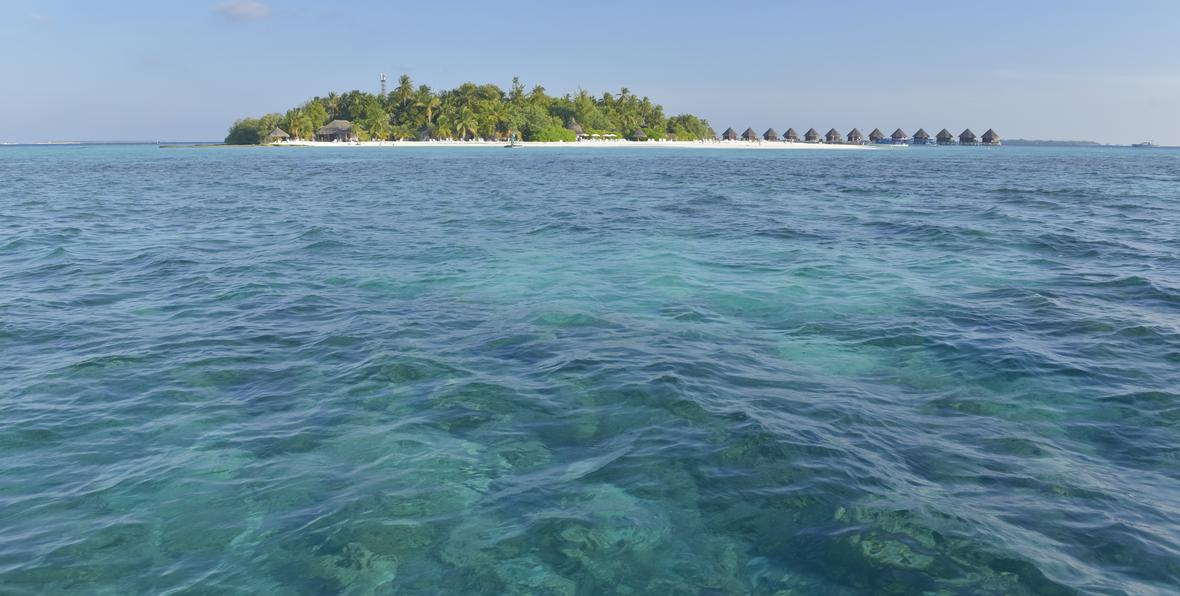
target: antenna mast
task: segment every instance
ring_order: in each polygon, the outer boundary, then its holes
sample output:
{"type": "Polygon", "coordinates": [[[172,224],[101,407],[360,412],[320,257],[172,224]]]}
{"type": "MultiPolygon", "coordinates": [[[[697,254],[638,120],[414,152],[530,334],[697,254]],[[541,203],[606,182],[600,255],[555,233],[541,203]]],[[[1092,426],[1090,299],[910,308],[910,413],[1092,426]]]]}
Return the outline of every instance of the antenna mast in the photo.
{"type": "Polygon", "coordinates": [[[386,84],[388,77],[386,73],[379,73],[380,88],[380,92],[383,97],[386,93],[386,84]]]}

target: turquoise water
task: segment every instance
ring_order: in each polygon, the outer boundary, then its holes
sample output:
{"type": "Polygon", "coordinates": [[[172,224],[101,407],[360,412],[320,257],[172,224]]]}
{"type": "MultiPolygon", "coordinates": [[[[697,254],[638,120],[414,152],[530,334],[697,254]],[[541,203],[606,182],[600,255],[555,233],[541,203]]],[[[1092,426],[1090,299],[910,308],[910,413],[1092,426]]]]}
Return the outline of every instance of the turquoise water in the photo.
{"type": "Polygon", "coordinates": [[[77,146],[0,148],[0,592],[6,594],[976,594],[1176,594],[1180,573],[1180,152],[1168,150],[922,148],[858,153],[640,150],[227,149],[77,146]]]}

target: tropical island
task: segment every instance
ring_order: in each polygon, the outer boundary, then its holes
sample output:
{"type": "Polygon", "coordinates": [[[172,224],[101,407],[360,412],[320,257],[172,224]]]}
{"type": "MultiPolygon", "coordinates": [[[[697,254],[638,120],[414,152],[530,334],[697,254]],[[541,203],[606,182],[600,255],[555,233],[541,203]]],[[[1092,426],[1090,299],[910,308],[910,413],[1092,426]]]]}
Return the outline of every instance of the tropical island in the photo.
{"type": "Polygon", "coordinates": [[[403,140],[500,140],[516,138],[532,142],[575,141],[579,136],[624,139],[663,139],[693,141],[717,137],[707,121],[689,113],[666,117],[662,106],[623,88],[616,94],[607,91],[596,97],[584,90],[554,98],[540,84],[527,91],[517,77],[507,92],[497,85],[465,83],[453,89],[436,92],[426,85],[415,86],[408,75],[403,74],[390,92],[375,94],[357,90],[314,98],[282,114],[276,113],[235,121],[224,142],[228,145],[254,145],[286,140],[398,141],[403,140]]]}

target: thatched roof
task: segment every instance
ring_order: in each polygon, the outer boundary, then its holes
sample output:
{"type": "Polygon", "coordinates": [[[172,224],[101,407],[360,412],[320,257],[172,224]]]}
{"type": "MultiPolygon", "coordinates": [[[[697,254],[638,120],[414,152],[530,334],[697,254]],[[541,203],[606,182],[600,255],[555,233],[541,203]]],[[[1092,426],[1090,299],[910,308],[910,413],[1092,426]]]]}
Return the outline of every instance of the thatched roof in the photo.
{"type": "Polygon", "coordinates": [[[790,140],[798,140],[799,136],[797,132],[792,128],[788,128],[784,135],[784,138],[790,140]]]}
{"type": "Polygon", "coordinates": [[[726,130],[722,135],[723,140],[734,140],[738,139],[738,135],[734,129],[731,127],[726,129],[726,130]]]}
{"type": "Polygon", "coordinates": [[[878,128],[875,128],[869,135],[869,139],[875,141],[881,139],[885,137],[884,133],[878,128]]]}
{"type": "Polygon", "coordinates": [[[925,140],[930,138],[930,136],[924,129],[920,128],[913,136],[913,138],[918,139],[925,140]]]}
{"type": "Polygon", "coordinates": [[[638,128],[629,136],[633,139],[639,140],[643,140],[647,139],[647,134],[640,128],[638,128]]]}
{"type": "Polygon", "coordinates": [[[860,140],[864,138],[862,134],[858,129],[854,128],[847,134],[847,138],[849,141],[860,140]]]}
{"type": "Polygon", "coordinates": [[[810,128],[805,134],[805,138],[810,139],[818,139],[820,135],[814,128],[810,128]]]}
{"type": "Polygon", "coordinates": [[[904,139],[909,137],[902,129],[898,128],[894,132],[891,136],[892,139],[904,139]]]}
{"type": "Polygon", "coordinates": [[[966,140],[973,141],[976,139],[976,135],[969,129],[965,129],[959,136],[961,140],[966,140]]]}
{"type": "Polygon", "coordinates": [[[567,129],[572,131],[577,135],[583,135],[584,131],[581,125],[577,122],[575,118],[571,117],[568,122],[566,126],[567,129]]]}
{"type": "Polygon", "coordinates": [[[352,124],[346,120],[341,120],[337,119],[330,122],[319,129],[316,134],[319,135],[329,135],[340,132],[348,132],[352,130],[352,124]]]}
{"type": "Polygon", "coordinates": [[[770,141],[775,141],[779,140],[779,136],[777,132],[772,127],[766,130],[763,135],[763,139],[770,141]]]}
{"type": "Polygon", "coordinates": [[[827,132],[825,136],[830,137],[837,137],[837,138],[841,137],[841,135],[834,127],[827,132]]]}
{"type": "Polygon", "coordinates": [[[742,140],[757,140],[758,136],[756,132],[751,128],[747,128],[742,134],[742,140]]]}
{"type": "Polygon", "coordinates": [[[944,128],[936,135],[936,139],[941,141],[945,141],[952,140],[954,137],[948,130],[944,128]]]}
{"type": "Polygon", "coordinates": [[[283,139],[290,138],[290,135],[277,126],[267,135],[267,138],[278,138],[283,139]]]}
{"type": "Polygon", "coordinates": [[[708,138],[715,139],[719,138],[718,137],[718,136],[714,129],[710,126],[709,128],[708,126],[707,132],[708,138]]]}
{"type": "Polygon", "coordinates": [[[999,135],[992,129],[988,129],[981,137],[983,141],[988,143],[1000,140],[999,135]]]}

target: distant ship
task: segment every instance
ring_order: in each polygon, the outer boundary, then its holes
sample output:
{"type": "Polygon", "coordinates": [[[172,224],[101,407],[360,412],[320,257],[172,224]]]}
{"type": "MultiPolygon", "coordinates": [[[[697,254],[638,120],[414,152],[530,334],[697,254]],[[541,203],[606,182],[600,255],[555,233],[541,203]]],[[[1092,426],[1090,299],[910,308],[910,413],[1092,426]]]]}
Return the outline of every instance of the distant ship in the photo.
{"type": "Polygon", "coordinates": [[[1132,144],[1131,147],[1138,148],[1155,148],[1159,146],[1152,141],[1142,141],[1144,142],[1132,144]]]}

